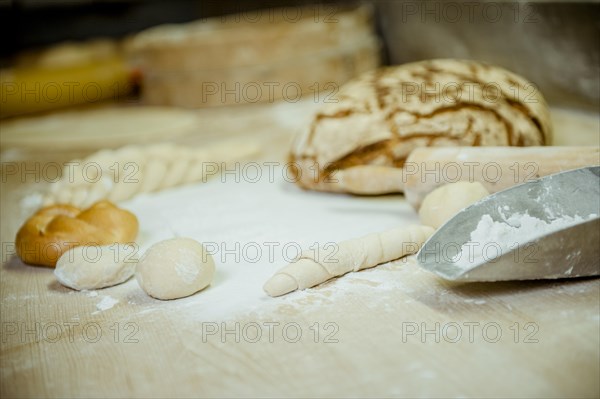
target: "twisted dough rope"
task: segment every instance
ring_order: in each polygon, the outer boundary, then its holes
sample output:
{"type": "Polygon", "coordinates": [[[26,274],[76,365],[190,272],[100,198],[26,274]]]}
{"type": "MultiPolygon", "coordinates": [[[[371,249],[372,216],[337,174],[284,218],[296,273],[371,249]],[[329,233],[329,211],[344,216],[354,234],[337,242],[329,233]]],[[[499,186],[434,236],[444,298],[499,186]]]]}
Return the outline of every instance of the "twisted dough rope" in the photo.
{"type": "Polygon", "coordinates": [[[432,227],[420,225],[412,225],[408,227],[396,228],[379,233],[375,233],[359,238],[343,241],[336,245],[333,251],[322,250],[316,251],[304,251],[296,261],[284,267],[275,273],[265,284],[263,288],[267,294],[273,297],[284,295],[295,290],[313,287],[335,277],[343,275],[349,272],[370,268],[417,252],[423,244],[435,231],[432,227]]]}
{"type": "Polygon", "coordinates": [[[259,152],[259,147],[253,144],[235,142],[237,143],[223,143],[200,148],[186,147],[169,143],[163,143],[144,146],[130,145],[114,150],[101,150],[82,160],[72,161],[67,170],[63,169],[63,175],[61,179],[51,184],[49,191],[43,195],[43,206],[59,203],[69,204],[80,207],[86,207],[104,198],[114,202],[128,200],[138,194],[157,191],[176,186],[201,181],[215,174],[223,164],[243,159],[259,152]]]}

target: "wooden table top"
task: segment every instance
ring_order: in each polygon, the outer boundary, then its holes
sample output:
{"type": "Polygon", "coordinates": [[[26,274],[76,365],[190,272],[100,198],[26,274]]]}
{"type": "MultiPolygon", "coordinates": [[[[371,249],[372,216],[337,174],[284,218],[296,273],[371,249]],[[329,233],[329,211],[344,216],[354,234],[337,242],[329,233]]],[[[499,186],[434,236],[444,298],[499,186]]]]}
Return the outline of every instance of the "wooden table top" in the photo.
{"type": "MultiPolygon", "coordinates": [[[[58,284],[50,269],[23,265],[11,252],[15,233],[27,215],[26,198],[42,184],[3,173],[1,199],[2,266],[0,270],[1,361],[1,397],[280,397],[348,397],[599,397],[600,391],[600,280],[589,279],[481,284],[460,284],[445,282],[417,267],[413,259],[393,262],[367,271],[352,274],[297,295],[278,300],[265,297],[266,311],[236,315],[234,319],[203,318],[194,306],[178,307],[176,301],[160,302],[147,297],[132,280],[118,286],[92,292],[75,292],[58,284]],[[119,302],[112,307],[100,304],[104,298],[116,298],[119,302]]],[[[190,141],[208,141],[226,137],[255,137],[264,147],[261,160],[282,160],[294,130],[305,121],[314,104],[237,108],[235,119],[225,110],[200,111],[199,132],[190,141]]],[[[553,113],[559,144],[598,144],[598,117],[557,110],[553,113]]],[[[76,152],[43,155],[10,151],[2,152],[3,162],[58,162],[71,159],[76,152]]],[[[400,195],[383,198],[360,199],[360,204],[373,204],[373,209],[409,209],[400,195]]],[[[398,215],[398,220],[416,220],[416,215],[398,215]]],[[[263,228],[267,230],[274,225],[267,220],[263,228]]],[[[350,233],[361,230],[356,225],[350,233]]]]}

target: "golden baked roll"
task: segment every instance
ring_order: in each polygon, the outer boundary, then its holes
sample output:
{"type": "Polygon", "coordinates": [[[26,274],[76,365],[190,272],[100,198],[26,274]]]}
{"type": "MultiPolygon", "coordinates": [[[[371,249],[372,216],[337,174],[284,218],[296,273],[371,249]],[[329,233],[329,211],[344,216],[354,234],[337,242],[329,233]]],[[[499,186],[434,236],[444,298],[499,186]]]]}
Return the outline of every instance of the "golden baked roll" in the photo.
{"type": "Polygon", "coordinates": [[[425,146],[536,146],[550,144],[551,134],[549,111],[544,99],[534,85],[523,78],[502,68],[478,62],[449,59],[439,59],[412,63],[379,69],[362,75],[341,87],[335,102],[326,103],[296,139],[291,150],[290,159],[296,166],[296,180],[301,187],[317,190],[374,194],[399,191],[399,184],[391,184],[390,179],[401,179],[401,171],[407,157],[414,148],[425,146]]]}
{"type": "Polygon", "coordinates": [[[138,231],[138,222],[136,216],[128,211],[119,208],[108,201],[99,201],[84,211],[70,205],[60,204],[44,207],[38,211],[25,222],[18,232],[15,240],[16,252],[23,262],[34,265],[40,265],[54,267],[62,254],[71,248],[84,245],[109,245],[115,243],[126,243],[135,241],[138,231]]]}

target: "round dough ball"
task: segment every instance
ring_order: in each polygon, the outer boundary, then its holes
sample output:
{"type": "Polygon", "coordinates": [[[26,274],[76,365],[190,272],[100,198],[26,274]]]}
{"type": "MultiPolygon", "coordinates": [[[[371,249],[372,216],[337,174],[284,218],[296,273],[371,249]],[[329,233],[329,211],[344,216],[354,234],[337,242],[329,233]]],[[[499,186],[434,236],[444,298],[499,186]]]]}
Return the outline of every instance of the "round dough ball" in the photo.
{"type": "Polygon", "coordinates": [[[146,293],[154,298],[166,300],[185,297],[193,294],[205,288],[212,282],[215,272],[215,265],[211,255],[206,252],[202,244],[190,238],[174,238],[159,242],[150,247],[142,257],[137,265],[136,277],[139,284],[146,293]]]}
{"type": "Polygon", "coordinates": [[[422,224],[430,226],[437,229],[461,210],[481,199],[489,195],[489,193],[481,183],[461,181],[461,182],[450,183],[437,188],[431,192],[425,197],[419,210],[419,216],[422,224]]]}
{"type": "Polygon", "coordinates": [[[58,259],[54,273],[59,282],[63,285],[76,290],[97,289],[116,285],[126,281],[134,274],[136,262],[135,256],[137,251],[137,246],[130,244],[113,244],[105,246],[80,246],[69,249],[58,259]]]}

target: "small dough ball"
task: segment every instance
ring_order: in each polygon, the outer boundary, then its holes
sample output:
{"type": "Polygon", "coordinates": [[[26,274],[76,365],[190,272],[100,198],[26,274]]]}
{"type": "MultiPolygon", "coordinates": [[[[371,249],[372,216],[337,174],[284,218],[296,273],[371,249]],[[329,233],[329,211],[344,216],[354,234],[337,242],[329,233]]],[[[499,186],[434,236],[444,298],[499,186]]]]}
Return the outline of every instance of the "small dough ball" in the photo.
{"type": "Polygon", "coordinates": [[[431,192],[425,197],[419,210],[419,216],[422,224],[430,226],[437,229],[461,210],[481,199],[489,195],[489,193],[481,183],[461,181],[461,182],[450,183],[437,188],[431,192]]]}
{"type": "Polygon", "coordinates": [[[80,246],[69,249],[58,259],[54,273],[59,282],[63,285],[76,290],[97,289],[117,285],[129,279],[135,273],[137,246],[130,244],[114,244],[105,246],[80,246]]]}
{"type": "Polygon", "coordinates": [[[215,265],[211,255],[206,252],[202,244],[190,238],[174,238],[159,242],[150,247],[139,261],[136,273],[137,280],[142,289],[149,295],[155,298],[165,300],[185,297],[193,294],[205,288],[212,282],[215,272],[215,265]]]}

